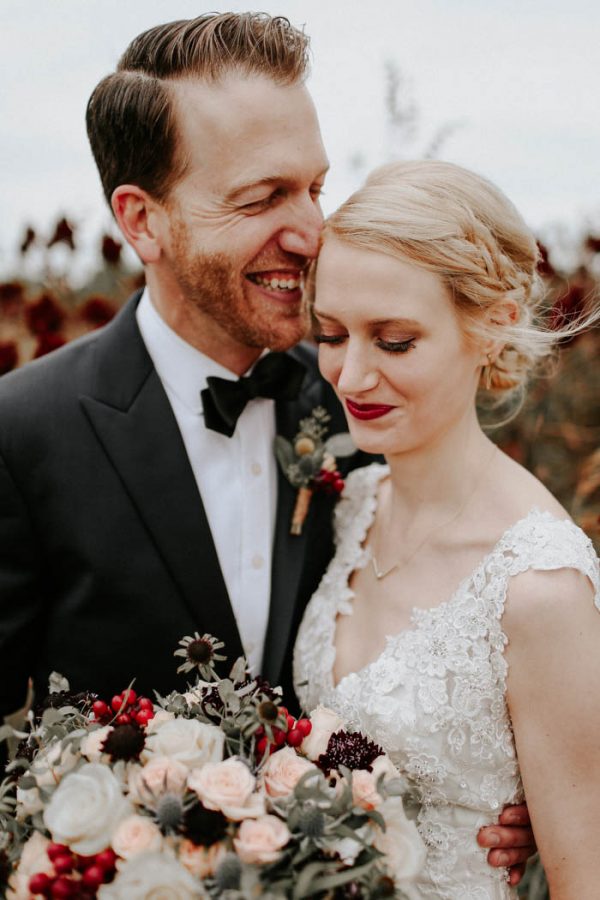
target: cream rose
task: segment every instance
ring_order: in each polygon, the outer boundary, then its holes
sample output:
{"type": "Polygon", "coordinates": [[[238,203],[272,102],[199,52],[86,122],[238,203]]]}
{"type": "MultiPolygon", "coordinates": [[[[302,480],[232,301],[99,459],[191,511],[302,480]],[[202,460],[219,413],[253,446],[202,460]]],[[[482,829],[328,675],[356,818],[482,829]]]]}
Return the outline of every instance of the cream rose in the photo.
{"type": "Polygon", "coordinates": [[[108,736],[113,730],[112,726],[106,725],[89,732],[87,736],[82,740],[80,748],[81,754],[87,758],[90,762],[99,762],[103,755],[102,746],[108,736]]]}
{"type": "Polygon", "coordinates": [[[16,812],[16,817],[17,821],[22,821],[29,816],[32,816],[41,811],[44,806],[40,793],[37,787],[33,787],[25,789],[17,787],[16,796],[17,803],[16,812]]]}
{"type": "Polygon", "coordinates": [[[265,815],[255,819],[247,819],[243,821],[233,842],[237,853],[241,861],[248,864],[267,864],[276,861],[279,857],[282,848],[289,842],[291,835],[285,823],[274,815],[265,815]]]}
{"type": "Polygon", "coordinates": [[[197,878],[202,879],[214,876],[216,870],[219,864],[227,852],[225,845],[219,841],[209,847],[198,846],[185,838],[180,845],[178,851],[178,857],[179,861],[191,874],[197,878]]]}
{"type": "Polygon", "coordinates": [[[7,900],[29,900],[31,895],[29,889],[29,881],[32,876],[39,873],[53,874],[53,865],[47,855],[47,848],[50,842],[41,833],[36,831],[31,836],[24,845],[17,870],[9,878],[6,896],[7,900]]]}
{"type": "Polygon", "coordinates": [[[326,751],[329,740],[332,734],[344,728],[344,722],[338,715],[331,710],[325,707],[317,706],[314,711],[310,714],[310,719],[312,727],[310,734],[307,735],[301,745],[301,750],[310,760],[315,760],[326,751]]]}
{"type": "Polygon", "coordinates": [[[110,769],[100,763],[86,763],[78,770],[65,776],[53,794],[44,813],[44,822],[55,842],[68,845],[73,851],[85,856],[97,853],[109,846],[114,831],[119,822],[132,812],[129,802],[122,795],[120,785],[110,769]]]}
{"type": "Polygon", "coordinates": [[[146,727],[146,731],[147,735],[155,733],[161,729],[166,723],[175,720],[175,715],[161,708],[157,708],[153,717],[148,723],[146,727]]]}
{"type": "Polygon", "coordinates": [[[30,770],[30,774],[34,776],[39,787],[51,787],[57,785],[66,773],[70,771],[79,761],[79,755],[74,753],[70,745],[65,746],[57,739],[45,750],[38,754],[30,770]]]}
{"type": "Polygon", "coordinates": [[[206,808],[221,811],[227,818],[236,821],[249,817],[256,817],[264,813],[264,800],[262,795],[253,793],[256,780],[245,763],[238,758],[232,757],[220,763],[209,763],[201,769],[192,770],[188,778],[188,785],[197,795],[206,808]]]}
{"type": "Polygon", "coordinates": [[[189,769],[200,767],[207,763],[217,762],[223,759],[224,736],[223,732],[215,726],[190,719],[177,718],[166,722],[154,733],[147,736],[146,745],[142,754],[142,760],[148,760],[154,757],[167,757],[182,763],[189,769]]]}
{"type": "Polygon", "coordinates": [[[149,817],[135,814],[122,820],[117,827],[113,835],[111,845],[116,854],[124,859],[128,859],[144,851],[158,851],[162,848],[163,839],[160,829],[149,817]]]}
{"type": "Polygon", "coordinates": [[[142,853],[126,861],[119,864],[116,877],[112,883],[101,886],[97,894],[98,900],[168,900],[198,900],[207,896],[200,883],[172,856],[165,853],[142,853]]]}
{"type": "Polygon", "coordinates": [[[377,784],[377,780],[373,773],[365,770],[357,770],[352,772],[352,792],[354,804],[365,810],[373,810],[381,803],[383,799],[376,789],[377,784]]]}
{"type": "Polygon", "coordinates": [[[386,856],[385,863],[390,873],[400,888],[414,880],[424,865],[426,853],[425,846],[417,830],[415,823],[407,818],[403,805],[401,797],[389,797],[379,806],[378,810],[384,817],[386,824],[385,832],[377,827],[374,842],[374,846],[386,856]]]}
{"type": "Polygon", "coordinates": [[[152,806],[154,801],[166,792],[180,794],[184,792],[189,771],[186,765],[179,761],[165,757],[153,757],[146,765],[137,768],[131,772],[129,779],[129,797],[134,803],[152,806]]]}
{"type": "Polygon", "coordinates": [[[292,747],[284,747],[269,757],[262,772],[262,777],[265,789],[268,795],[272,797],[283,797],[291,794],[301,777],[308,771],[319,771],[315,765],[307,759],[298,755],[292,747]]]}

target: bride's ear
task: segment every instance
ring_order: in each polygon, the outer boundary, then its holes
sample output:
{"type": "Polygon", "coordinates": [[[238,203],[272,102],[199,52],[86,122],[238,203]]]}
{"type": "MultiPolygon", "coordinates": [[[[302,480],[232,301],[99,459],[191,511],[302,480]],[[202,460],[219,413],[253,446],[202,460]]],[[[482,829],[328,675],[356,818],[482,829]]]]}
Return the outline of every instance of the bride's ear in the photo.
{"type": "Polygon", "coordinates": [[[520,317],[520,311],[517,303],[512,299],[507,297],[496,303],[486,311],[485,320],[490,332],[497,332],[497,338],[489,338],[482,344],[482,365],[487,365],[492,360],[498,357],[509,340],[508,336],[504,337],[503,333],[518,322],[520,317]]]}

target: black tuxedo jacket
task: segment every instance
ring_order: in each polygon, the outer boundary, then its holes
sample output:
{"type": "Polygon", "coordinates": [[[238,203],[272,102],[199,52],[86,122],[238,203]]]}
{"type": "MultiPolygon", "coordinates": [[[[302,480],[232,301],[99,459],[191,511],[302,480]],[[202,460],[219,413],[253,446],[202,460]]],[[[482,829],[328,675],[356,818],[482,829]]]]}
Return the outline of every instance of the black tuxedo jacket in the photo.
{"type": "MultiPolygon", "coordinates": [[[[146,692],[185,688],[186,677],[176,675],[177,660],[172,655],[182,635],[207,631],[225,641],[229,665],[243,650],[201,499],[172,410],[137,328],[134,297],[109,326],[0,379],[0,715],[21,707],[30,675],[39,698],[47,692],[48,675],[54,670],[66,675],[73,690],[91,689],[108,699],[136,677],[136,689],[146,692]]],[[[288,534],[296,492],[279,472],[271,603],[262,674],[291,694],[291,656],[294,638],[305,604],[316,587],[333,552],[331,525],[333,498],[315,494],[301,537],[288,534]]],[[[293,438],[300,419],[320,404],[332,414],[331,433],[346,429],[343,413],[330,389],[318,376],[313,348],[300,346],[291,352],[309,368],[299,400],[276,404],[276,433],[293,438]]],[[[364,465],[369,459],[356,453],[345,468],[364,465]]]]}

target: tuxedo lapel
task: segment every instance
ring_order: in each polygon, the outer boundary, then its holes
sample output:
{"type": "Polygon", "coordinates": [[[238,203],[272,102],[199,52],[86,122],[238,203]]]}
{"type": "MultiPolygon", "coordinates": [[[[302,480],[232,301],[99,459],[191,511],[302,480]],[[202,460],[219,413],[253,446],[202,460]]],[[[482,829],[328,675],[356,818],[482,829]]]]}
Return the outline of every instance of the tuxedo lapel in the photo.
{"type": "MultiPolygon", "coordinates": [[[[297,494],[278,465],[277,478],[277,508],[272,566],[270,613],[264,651],[263,674],[273,684],[278,684],[290,638],[290,632],[297,600],[299,581],[305,561],[307,538],[310,531],[314,509],[312,504],[301,535],[290,535],[290,527],[297,494]]],[[[300,420],[309,415],[322,401],[322,383],[313,376],[307,375],[308,384],[297,401],[276,403],[276,433],[291,440],[297,432],[300,420]]]]}
{"type": "Polygon", "coordinates": [[[135,303],[131,303],[98,339],[96,348],[97,366],[92,389],[80,402],[99,440],[122,482],[124,489],[146,527],[151,542],[163,561],[200,632],[210,632],[226,643],[229,660],[242,653],[241,642],[204,508],[172,409],[140,336],[135,319],[135,303]]]}

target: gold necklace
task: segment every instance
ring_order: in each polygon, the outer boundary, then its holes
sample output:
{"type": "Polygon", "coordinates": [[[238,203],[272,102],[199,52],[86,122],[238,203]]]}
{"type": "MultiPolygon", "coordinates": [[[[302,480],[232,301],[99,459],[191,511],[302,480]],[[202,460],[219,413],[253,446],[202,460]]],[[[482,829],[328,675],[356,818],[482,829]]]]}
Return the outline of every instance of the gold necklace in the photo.
{"type": "Polygon", "coordinates": [[[482,468],[472,490],[468,494],[465,500],[456,512],[448,519],[437,525],[426,534],[409,555],[394,562],[392,566],[384,570],[380,570],[374,550],[376,535],[373,535],[373,548],[371,554],[371,563],[376,579],[379,581],[385,578],[395,570],[408,564],[408,563],[424,545],[428,539],[440,529],[449,525],[458,519],[474,496],[482,481],[485,473],[491,464],[493,458],[498,448],[495,445],[488,461],[482,468]]]}

